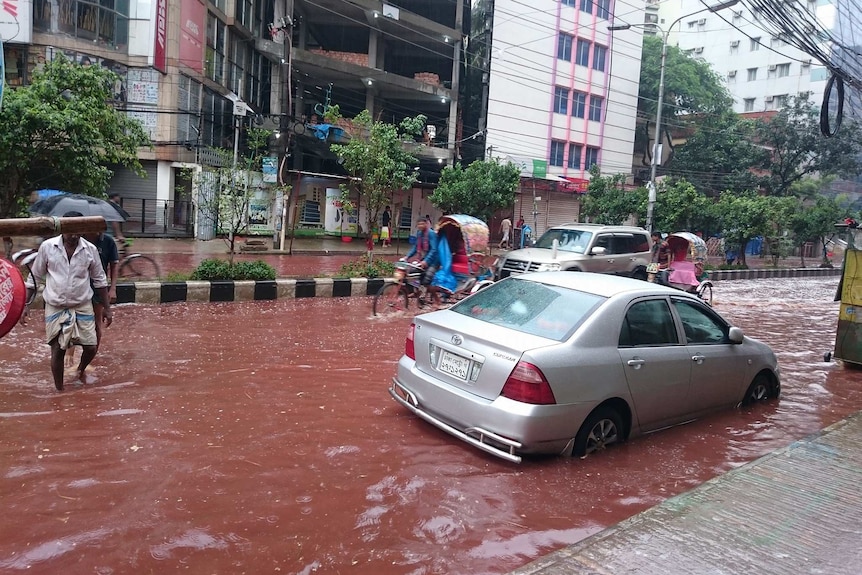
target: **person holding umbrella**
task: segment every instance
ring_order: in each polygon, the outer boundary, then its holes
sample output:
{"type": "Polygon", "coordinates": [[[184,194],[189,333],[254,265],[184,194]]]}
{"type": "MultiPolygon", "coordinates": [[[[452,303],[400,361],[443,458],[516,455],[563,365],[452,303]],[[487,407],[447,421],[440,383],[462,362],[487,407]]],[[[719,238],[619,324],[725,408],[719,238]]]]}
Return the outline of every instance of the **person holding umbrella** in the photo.
{"type": "MultiPolygon", "coordinates": [[[[64,390],[64,355],[67,348],[73,345],[82,345],[82,352],[76,375],[83,383],[87,383],[85,370],[95,356],[98,343],[92,297],[95,289],[103,303],[103,320],[106,328],[113,322],[107,281],[97,248],[78,234],[65,233],[42,242],[31,268],[31,275],[27,281],[27,302],[34,296],[38,283],[44,283],[46,341],[51,346],[51,370],[55,387],[59,391],[64,390]]],[[[29,307],[26,307],[20,321],[26,325],[29,315],[29,307]]],[[[81,217],[82,213],[71,211],[63,214],[63,217],[81,217]]]]}

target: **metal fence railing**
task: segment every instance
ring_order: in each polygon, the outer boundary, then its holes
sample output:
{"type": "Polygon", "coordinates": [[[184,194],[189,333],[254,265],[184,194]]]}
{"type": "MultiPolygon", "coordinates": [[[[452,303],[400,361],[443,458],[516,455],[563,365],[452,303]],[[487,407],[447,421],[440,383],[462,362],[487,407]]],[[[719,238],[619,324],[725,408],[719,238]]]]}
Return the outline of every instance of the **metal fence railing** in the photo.
{"type": "Polygon", "coordinates": [[[129,198],[123,198],[121,206],[131,215],[123,225],[124,232],[133,236],[192,237],[194,230],[194,210],[191,201],[185,200],[160,200],[129,198]]]}

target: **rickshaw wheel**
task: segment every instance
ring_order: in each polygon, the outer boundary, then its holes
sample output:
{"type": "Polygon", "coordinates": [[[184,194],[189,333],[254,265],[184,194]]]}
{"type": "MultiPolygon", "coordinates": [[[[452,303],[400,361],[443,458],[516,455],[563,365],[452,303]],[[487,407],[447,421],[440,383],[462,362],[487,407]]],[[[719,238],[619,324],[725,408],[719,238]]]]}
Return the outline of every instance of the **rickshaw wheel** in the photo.
{"type": "Polygon", "coordinates": [[[384,316],[403,312],[407,309],[408,303],[407,294],[402,285],[395,283],[389,283],[380,288],[374,298],[373,303],[373,316],[384,316]]]}
{"type": "Polygon", "coordinates": [[[709,281],[703,281],[698,287],[696,292],[699,298],[707,304],[707,305],[712,306],[713,300],[713,294],[712,283],[709,281]]]}

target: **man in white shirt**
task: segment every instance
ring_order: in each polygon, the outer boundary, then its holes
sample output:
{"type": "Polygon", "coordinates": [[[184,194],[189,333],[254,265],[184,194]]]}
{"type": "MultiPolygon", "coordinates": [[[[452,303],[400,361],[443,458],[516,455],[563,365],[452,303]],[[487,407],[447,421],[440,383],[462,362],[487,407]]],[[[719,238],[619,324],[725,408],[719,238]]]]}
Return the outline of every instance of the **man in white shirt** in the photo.
{"type": "MultiPolygon", "coordinates": [[[[31,268],[32,276],[27,280],[28,302],[36,291],[38,283],[44,283],[46,340],[51,347],[51,369],[56,390],[63,391],[64,354],[67,348],[73,345],[82,345],[81,359],[77,369],[77,376],[83,383],[87,383],[85,370],[96,355],[98,341],[95,326],[95,316],[92,301],[94,288],[104,303],[103,320],[106,327],[111,325],[112,317],[106,277],[97,248],[78,234],[63,234],[42,242],[31,268]]],[[[62,217],[81,217],[80,212],[68,212],[62,217]]],[[[26,323],[30,310],[26,307],[21,322],[26,323]]]]}

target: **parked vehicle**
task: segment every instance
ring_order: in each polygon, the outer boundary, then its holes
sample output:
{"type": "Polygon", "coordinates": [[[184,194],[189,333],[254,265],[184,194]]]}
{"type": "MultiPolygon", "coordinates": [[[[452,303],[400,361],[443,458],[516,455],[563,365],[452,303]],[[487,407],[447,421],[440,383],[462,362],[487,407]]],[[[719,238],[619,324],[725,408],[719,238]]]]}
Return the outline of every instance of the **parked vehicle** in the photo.
{"type": "Polygon", "coordinates": [[[576,223],[557,226],[546,231],[532,247],[511,251],[500,257],[495,265],[495,277],[499,279],[522,273],[541,271],[580,271],[622,275],[645,280],[647,276],[646,269],[651,260],[651,235],[643,228],[627,226],[609,226],[594,224],[576,223]]]}
{"type": "Polygon", "coordinates": [[[415,317],[389,393],[397,402],[431,424],[484,451],[512,462],[520,462],[523,455],[540,453],[586,455],[634,436],[682,423],[717,410],[779,396],[780,374],[776,356],[766,344],[747,337],[694,295],[653,283],[606,275],[549,272],[519,275],[497,282],[447,309],[415,317]]]}

